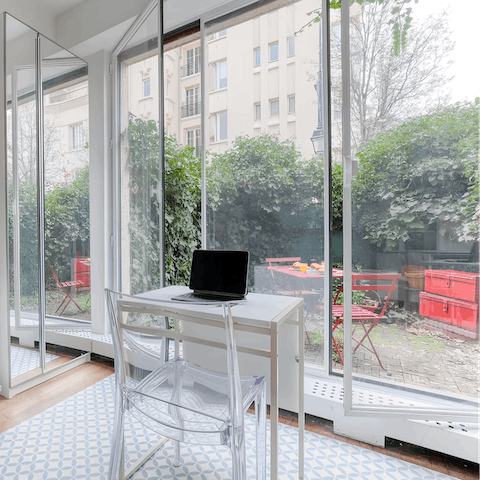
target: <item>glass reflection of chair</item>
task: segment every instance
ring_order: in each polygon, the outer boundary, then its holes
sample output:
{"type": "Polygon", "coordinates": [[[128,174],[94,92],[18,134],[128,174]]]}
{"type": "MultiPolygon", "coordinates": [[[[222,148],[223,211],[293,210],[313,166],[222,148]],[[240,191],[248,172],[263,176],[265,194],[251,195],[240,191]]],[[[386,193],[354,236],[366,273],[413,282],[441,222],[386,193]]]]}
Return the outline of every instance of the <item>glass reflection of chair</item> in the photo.
{"type": "MultiPolygon", "coordinates": [[[[168,361],[168,338],[181,338],[182,334],[169,330],[169,320],[177,317],[172,304],[118,293],[107,290],[107,303],[112,331],[115,361],[115,414],[111,456],[108,480],[124,479],[124,417],[127,410],[139,422],[157,434],[173,440],[175,447],[174,466],[181,464],[180,443],[227,446],[232,451],[232,466],[233,480],[244,480],[246,476],[244,413],[255,400],[256,448],[256,479],[266,479],[266,384],[264,375],[240,378],[230,303],[221,304],[225,329],[228,373],[223,374],[207,370],[192,364],[181,357],[168,361]]],[[[181,320],[199,322],[193,311],[191,317],[181,314],[181,320]]]]}

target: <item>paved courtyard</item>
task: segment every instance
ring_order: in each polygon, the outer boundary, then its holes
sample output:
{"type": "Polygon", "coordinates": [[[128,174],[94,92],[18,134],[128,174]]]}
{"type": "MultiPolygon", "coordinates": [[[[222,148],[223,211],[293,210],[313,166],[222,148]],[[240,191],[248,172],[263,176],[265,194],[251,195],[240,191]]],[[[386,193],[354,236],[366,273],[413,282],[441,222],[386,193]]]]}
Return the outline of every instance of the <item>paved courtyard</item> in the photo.
{"type": "MultiPolygon", "coordinates": [[[[363,347],[360,347],[354,355],[354,373],[391,380],[413,386],[418,386],[438,391],[478,399],[480,394],[479,372],[480,346],[478,340],[457,337],[453,339],[441,330],[431,329],[421,316],[397,309],[385,317],[373,330],[370,335],[384,367],[383,370],[379,365],[376,357],[363,347]]],[[[323,333],[323,320],[320,314],[311,314],[306,315],[306,331],[305,342],[306,362],[323,366],[324,358],[323,333]]],[[[334,369],[342,370],[342,365],[334,360],[334,369]]],[[[338,334],[338,340],[342,343],[342,335],[338,334]]],[[[357,330],[355,337],[360,338],[357,330]]]]}

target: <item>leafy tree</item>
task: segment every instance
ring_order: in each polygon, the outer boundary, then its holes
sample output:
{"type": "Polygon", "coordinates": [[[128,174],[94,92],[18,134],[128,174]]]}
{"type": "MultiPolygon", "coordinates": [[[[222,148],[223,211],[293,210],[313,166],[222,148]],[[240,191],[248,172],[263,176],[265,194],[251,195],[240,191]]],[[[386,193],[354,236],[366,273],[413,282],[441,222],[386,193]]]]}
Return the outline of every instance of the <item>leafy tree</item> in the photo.
{"type": "MultiPolygon", "coordinates": [[[[420,22],[413,22],[408,28],[408,42],[402,39],[402,48],[398,50],[391,32],[391,25],[396,21],[398,4],[406,5],[404,1],[387,0],[361,2],[352,17],[350,29],[351,89],[352,141],[356,148],[374,138],[376,134],[399,125],[407,118],[411,117],[412,109],[418,116],[432,110],[432,106],[443,104],[442,90],[449,79],[446,72],[450,64],[449,55],[454,46],[448,26],[448,16],[446,12],[436,16],[432,16],[420,22]]],[[[340,69],[341,49],[341,41],[332,42],[332,57],[333,71],[340,69]]],[[[341,104],[341,82],[334,82],[332,86],[332,95],[337,104],[341,104]]]]}
{"type": "MultiPolygon", "coordinates": [[[[296,249],[301,238],[310,230],[323,229],[323,161],[318,157],[303,161],[301,155],[292,142],[279,140],[276,136],[264,134],[258,137],[238,136],[229,151],[222,154],[211,154],[207,167],[208,203],[210,209],[209,216],[209,248],[245,249],[250,251],[252,264],[259,264],[268,257],[283,256],[291,256],[296,249]]],[[[323,256],[322,246],[317,244],[318,251],[311,254],[323,256]]]]}
{"type": "MultiPolygon", "coordinates": [[[[411,27],[413,18],[412,15],[412,8],[409,6],[413,0],[392,0],[388,5],[391,17],[389,24],[392,29],[392,37],[394,49],[394,54],[397,55],[407,46],[407,35],[408,31],[411,27]]],[[[361,6],[369,4],[376,4],[380,5],[388,3],[386,0],[349,0],[349,5],[357,4],[361,6]]],[[[336,10],[341,8],[341,0],[330,0],[330,8],[336,10]]],[[[319,15],[317,15],[316,21],[319,22],[319,15]]],[[[414,0],[416,4],[419,0],[414,0]]]]}
{"type": "Polygon", "coordinates": [[[412,232],[423,232],[434,222],[441,221],[442,227],[439,233],[445,233],[447,228],[458,241],[477,240],[479,235],[479,179],[478,175],[479,153],[479,104],[466,103],[447,107],[434,113],[411,120],[397,128],[380,135],[362,148],[358,155],[360,162],[359,172],[352,185],[354,212],[356,225],[370,242],[388,249],[396,248],[399,240],[406,241],[412,232]]]}

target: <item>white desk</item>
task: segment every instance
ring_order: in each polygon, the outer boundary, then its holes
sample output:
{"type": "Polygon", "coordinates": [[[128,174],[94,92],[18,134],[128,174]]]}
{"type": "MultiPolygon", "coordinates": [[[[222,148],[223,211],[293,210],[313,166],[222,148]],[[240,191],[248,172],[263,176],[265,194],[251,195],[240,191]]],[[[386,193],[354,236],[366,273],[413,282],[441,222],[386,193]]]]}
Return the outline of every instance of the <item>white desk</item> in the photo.
{"type": "MultiPolygon", "coordinates": [[[[278,431],[279,409],[279,356],[278,341],[279,329],[284,325],[289,324],[298,325],[298,424],[299,432],[299,478],[303,480],[304,474],[304,378],[303,299],[294,297],[253,294],[247,294],[246,299],[233,305],[232,312],[235,332],[248,332],[249,335],[269,336],[269,347],[265,349],[255,348],[248,346],[237,345],[238,352],[263,357],[270,358],[270,408],[271,430],[271,479],[278,479],[278,431]]],[[[195,312],[197,318],[210,326],[215,326],[214,322],[223,322],[222,310],[219,306],[191,304],[184,302],[168,303],[169,310],[179,314],[195,312]]],[[[188,287],[172,286],[139,295],[160,301],[164,299],[169,300],[174,296],[190,291],[188,287]]],[[[198,338],[198,342],[204,345],[209,345],[208,340],[198,338]]],[[[176,354],[178,354],[178,337],[176,343],[176,354]]],[[[193,341],[191,335],[187,341],[193,341]]],[[[257,371],[258,375],[266,372],[257,371]]]]}

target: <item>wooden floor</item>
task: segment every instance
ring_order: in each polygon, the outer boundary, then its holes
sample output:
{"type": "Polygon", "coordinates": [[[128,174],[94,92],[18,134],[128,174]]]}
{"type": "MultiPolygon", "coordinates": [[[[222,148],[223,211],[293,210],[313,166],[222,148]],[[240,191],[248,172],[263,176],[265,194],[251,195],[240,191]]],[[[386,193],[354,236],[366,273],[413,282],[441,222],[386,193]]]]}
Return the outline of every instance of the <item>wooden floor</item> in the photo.
{"type": "MultiPolygon", "coordinates": [[[[100,358],[96,358],[92,362],[81,365],[40,385],[22,393],[8,400],[0,396],[0,433],[19,424],[101,380],[107,377],[113,373],[113,367],[110,361],[100,358]]],[[[444,455],[415,446],[388,439],[385,448],[376,447],[334,434],[332,422],[307,415],[306,424],[306,429],[316,433],[365,448],[434,470],[464,480],[479,480],[479,465],[444,455]]],[[[296,426],[297,422],[296,416],[288,412],[282,412],[280,418],[281,422],[289,425],[296,426]]]]}

